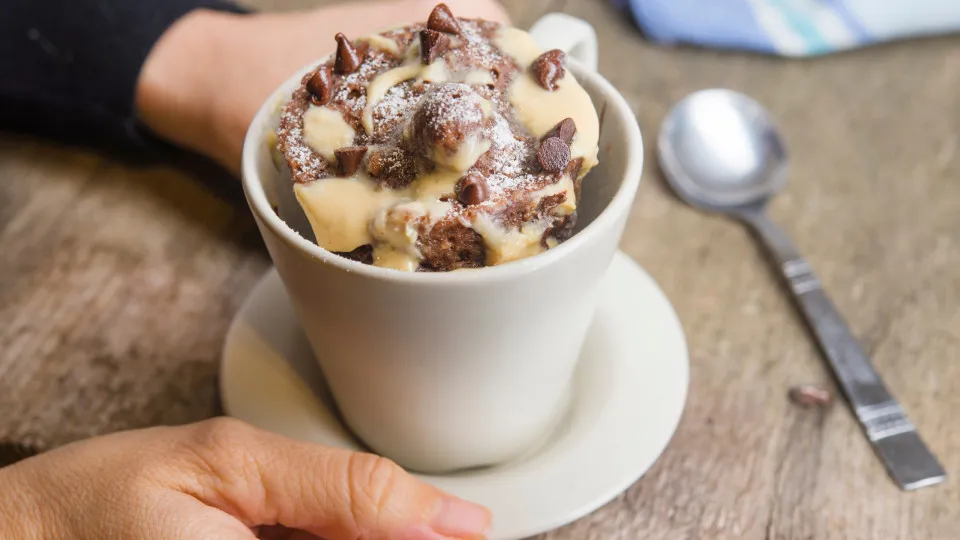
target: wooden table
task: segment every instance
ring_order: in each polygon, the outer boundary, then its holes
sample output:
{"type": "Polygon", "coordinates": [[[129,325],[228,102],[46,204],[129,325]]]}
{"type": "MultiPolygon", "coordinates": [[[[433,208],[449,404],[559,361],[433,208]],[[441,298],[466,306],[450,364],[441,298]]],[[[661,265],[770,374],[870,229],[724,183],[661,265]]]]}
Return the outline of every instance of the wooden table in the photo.
{"type": "MultiPolygon", "coordinates": [[[[560,540],[665,538],[806,539],[948,539],[960,536],[960,254],[960,39],[952,37],[879,47],[815,60],[791,61],[733,53],[652,47],[606,1],[508,1],[515,23],[526,27],[550,9],[566,11],[602,27],[600,70],[619,88],[636,113],[647,142],[645,174],[622,246],[657,279],[678,310],[689,340],[692,377],[687,408],[676,436],[655,466],[630,490],[594,514],[542,538],[560,540]],[[781,124],[793,156],[792,185],[772,206],[772,215],[793,235],[927,441],[952,475],[945,485],[904,494],[891,483],[843,403],[826,412],[797,409],[785,399],[788,386],[809,382],[833,386],[819,355],[753,241],[738,225],[685,208],[669,194],[654,163],[656,129],[671,104],[691,91],[710,86],[732,87],[758,97],[781,124]]],[[[130,166],[96,154],[5,135],[0,142],[0,437],[52,445],[121,429],[195,421],[216,414],[217,363],[224,334],[233,313],[269,262],[237,187],[212,192],[202,173],[162,165],[130,166]]],[[[291,8],[308,2],[259,2],[260,7],[291,8]]]]}

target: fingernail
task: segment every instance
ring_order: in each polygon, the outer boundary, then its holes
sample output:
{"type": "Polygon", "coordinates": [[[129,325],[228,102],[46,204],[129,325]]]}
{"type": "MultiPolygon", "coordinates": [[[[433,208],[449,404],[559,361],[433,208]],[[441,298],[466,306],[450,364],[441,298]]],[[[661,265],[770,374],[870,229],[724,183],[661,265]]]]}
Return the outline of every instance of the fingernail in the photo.
{"type": "Polygon", "coordinates": [[[482,506],[452,497],[442,499],[438,512],[430,525],[437,533],[453,538],[475,540],[484,538],[491,521],[491,515],[489,510],[482,506]]]}

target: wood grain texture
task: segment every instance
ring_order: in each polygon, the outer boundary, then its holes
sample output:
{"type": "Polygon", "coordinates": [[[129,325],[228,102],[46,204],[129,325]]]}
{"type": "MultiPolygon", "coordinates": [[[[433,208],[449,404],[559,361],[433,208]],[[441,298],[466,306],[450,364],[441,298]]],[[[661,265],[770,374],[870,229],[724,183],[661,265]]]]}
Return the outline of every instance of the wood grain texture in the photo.
{"type": "MultiPolygon", "coordinates": [[[[646,168],[622,247],[657,279],[679,312],[690,344],[692,377],[688,405],[676,436],[652,470],[629,491],[590,516],[544,536],[540,540],[731,539],[953,539],[960,535],[960,392],[960,138],[960,38],[952,37],[888,45],[812,60],[784,60],[737,53],[656,47],[646,43],[625,17],[602,0],[511,0],[505,4],[519,26],[528,26],[548,10],[580,15],[600,29],[600,70],[624,95],[636,114],[646,140],[646,168]],[[789,386],[810,382],[834,387],[818,353],[755,243],[739,225],[686,208],[669,194],[654,163],[656,129],[672,103],[692,91],[715,85],[745,91],[766,105],[782,128],[792,155],[791,185],[772,205],[772,215],[794,237],[920,431],[952,476],[945,485],[903,494],[888,479],[843,403],[826,412],[793,408],[785,398],[789,386]]],[[[0,142],[0,437],[52,445],[119,429],[194,421],[216,413],[215,381],[219,351],[231,314],[269,263],[243,201],[213,194],[199,173],[165,166],[131,167],[91,153],[5,135],[0,142]]],[[[260,8],[290,9],[319,4],[307,1],[247,1],[260,8]]]]}

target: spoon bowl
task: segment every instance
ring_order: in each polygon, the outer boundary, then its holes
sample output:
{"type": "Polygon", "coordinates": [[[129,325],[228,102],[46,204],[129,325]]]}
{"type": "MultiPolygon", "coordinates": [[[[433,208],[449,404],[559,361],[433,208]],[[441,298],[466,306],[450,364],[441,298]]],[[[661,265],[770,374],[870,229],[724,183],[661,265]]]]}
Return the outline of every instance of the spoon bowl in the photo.
{"type": "Polygon", "coordinates": [[[754,100],[742,94],[726,89],[709,89],[691,94],[677,104],[664,120],[659,137],[658,147],[660,164],[668,181],[679,196],[692,205],[722,211],[762,204],[785,185],[787,177],[787,152],[774,124],[765,110],[754,100]]]}
{"type": "Polygon", "coordinates": [[[740,220],[750,227],[765,246],[800,309],[865,433],[893,479],[905,490],[936,484],[945,480],[945,470],[916,432],[914,425],[889,391],[868,357],[823,289],[812,268],[786,234],[769,219],[764,212],[767,201],[786,184],[787,155],[784,145],[768,115],[758,103],[744,95],[725,89],[711,89],[692,94],[677,104],[664,121],[659,138],[658,153],[661,167],[669,183],[681,199],[694,206],[723,213],[740,220]]]}

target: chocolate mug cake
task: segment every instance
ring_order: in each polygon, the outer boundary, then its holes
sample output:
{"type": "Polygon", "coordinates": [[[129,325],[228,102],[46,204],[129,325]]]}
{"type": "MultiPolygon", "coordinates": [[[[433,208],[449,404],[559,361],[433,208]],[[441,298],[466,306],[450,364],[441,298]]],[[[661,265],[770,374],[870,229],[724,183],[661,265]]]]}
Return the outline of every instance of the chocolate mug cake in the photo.
{"type": "Polygon", "coordinates": [[[582,178],[597,164],[599,121],[589,96],[565,67],[563,51],[541,51],[527,32],[488,21],[455,18],[445,4],[438,4],[425,24],[412,24],[352,40],[338,33],[336,55],[306,74],[283,109],[277,134],[278,146],[291,173],[295,195],[307,217],[320,247],[357,261],[407,271],[443,271],[497,265],[537,254],[558,245],[573,233],[582,178]]]}

